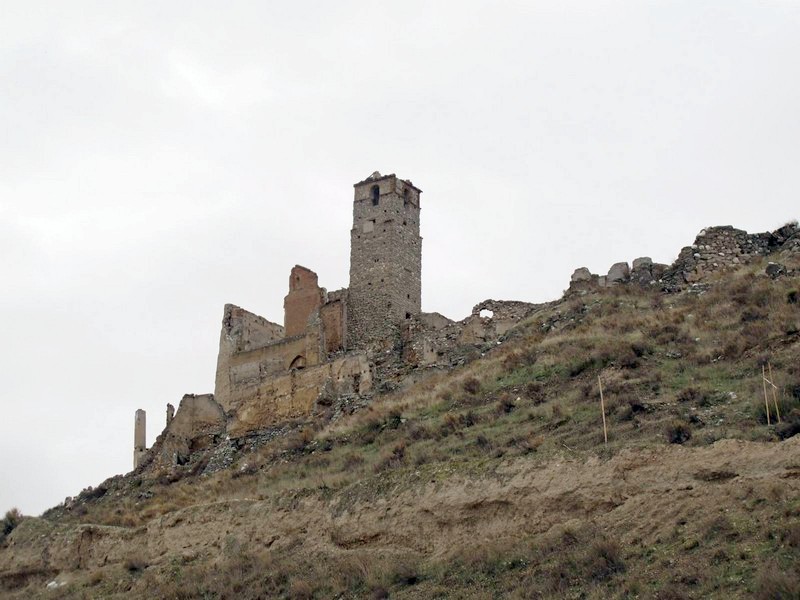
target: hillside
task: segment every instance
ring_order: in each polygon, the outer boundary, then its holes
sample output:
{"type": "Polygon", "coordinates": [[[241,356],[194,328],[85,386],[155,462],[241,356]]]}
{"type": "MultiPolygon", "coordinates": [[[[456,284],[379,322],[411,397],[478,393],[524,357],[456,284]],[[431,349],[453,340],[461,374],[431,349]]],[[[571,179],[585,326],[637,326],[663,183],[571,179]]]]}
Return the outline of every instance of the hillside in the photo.
{"type": "Polygon", "coordinates": [[[418,368],[396,389],[377,394],[367,408],[322,419],[295,420],[215,449],[199,450],[184,465],[117,476],[36,518],[24,518],[5,537],[0,553],[0,588],[8,598],[654,598],[800,598],[800,421],[800,254],[785,252],[709,273],[679,290],[664,286],[623,285],[570,290],[561,300],[537,306],[498,342],[476,346],[456,368],[418,368]],[[778,387],[769,389],[770,424],[764,404],[763,367],[778,387]],[[598,381],[602,382],[609,442],[604,441],[598,381]],[[209,469],[224,451],[226,468],[209,469]]]}

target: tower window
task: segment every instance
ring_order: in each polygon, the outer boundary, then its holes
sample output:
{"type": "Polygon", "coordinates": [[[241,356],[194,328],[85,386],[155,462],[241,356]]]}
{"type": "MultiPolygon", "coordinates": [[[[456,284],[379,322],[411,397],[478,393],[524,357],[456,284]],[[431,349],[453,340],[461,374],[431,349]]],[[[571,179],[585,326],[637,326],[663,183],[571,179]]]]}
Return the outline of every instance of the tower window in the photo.
{"type": "Polygon", "coordinates": [[[371,187],[371,191],[372,205],[374,206],[378,206],[379,204],[379,200],[380,192],[378,184],[371,187]]]}
{"type": "Polygon", "coordinates": [[[406,319],[410,319],[411,317],[411,313],[407,312],[406,311],[405,317],[406,319]]]}
{"type": "Polygon", "coordinates": [[[404,203],[404,207],[407,207],[409,203],[409,192],[407,188],[405,188],[403,193],[404,203]]]}

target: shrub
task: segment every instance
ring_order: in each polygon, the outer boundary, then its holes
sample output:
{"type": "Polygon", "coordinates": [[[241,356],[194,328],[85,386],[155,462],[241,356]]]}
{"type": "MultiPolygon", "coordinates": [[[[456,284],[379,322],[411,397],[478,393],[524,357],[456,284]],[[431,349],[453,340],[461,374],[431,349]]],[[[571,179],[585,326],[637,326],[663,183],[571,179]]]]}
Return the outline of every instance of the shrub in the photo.
{"type": "MultiPolygon", "coordinates": [[[[778,406],[782,422],[790,423],[794,420],[793,416],[796,411],[800,410],[800,404],[796,399],[792,398],[783,397],[778,399],[778,406]]],[[[763,394],[756,402],[755,407],[756,417],[759,423],[763,424],[767,423],[765,402],[764,404],[763,394]]],[[[777,425],[777,415],[775,409],[775,404],[771,394],[769,394],[769,399],[768,403],[769,407],[770,421],[772,425],[777,425]]],[[[791,435],[786,436],[791,438],[791,435]]]]}
{"type": "Polygon", "coordinates": [[[487,450],[491,448],[493,444],[485,435],[480,434],[475,438],[475,443],[480,449],[487,450]]]}
{"type": "Polygon", "coordinates": [[[526,384],[525,389],[525,395],[536,405],[543,403],[545,400],[545,388],[542,383],[535,381],[531,381],[526,384]]]}
{"type": "Polygon", "coordinates": [[[606,539],[600,539],[593,542],[589,547],[584,558],[584,563],[585,573],[588,578],[598,581],[606,580],[615,574],[625,571],[625,565],[620,547],[616,542],[606,539]]]}
{"type": "Polygon", "coordinates": [[[696,404],[704,397],[704,392],[694,387],[684,388],[679,394],[678,392],[677,399],[680,402],[688,402],[696,404]]]}
{"type": "Polygon", "coordinates": [[[630,395],[626,395],[620,399],[620,404],[623,408],[620,419],[624,421],[632,420],[636,414],[640,414],[646,412],[646,406],[638,396],[630,395]]]}
{"type": "Polygon", "coordinates": [[[788,414],[782,412],[782,421],[776,428],[776,433],[780,439],[784,440],[794,436],[800,434],[800,409],[794,409],[788,414]]]}
{"type": "Polygon", "coordinates": [[[510,447],[515,447],[523,454],[529,454],[537,451],[540,446],[544,443],[544,436],[529,434],[527,435],[512,437],[507,444],[510,447]]]}
{"type": "Polygon", "coordinates": [[[497,414],[507,414],[513,411],[516,407],[515,401],[508,394],[504,394],[500,399],[497,404],[497,414]]]}
{"type": "Polygon", "coordinates": [[[127,558],[124,562],[124,566],[127,571],[131,573],[136,573],[144,571],[149,565],[145,558],[139,555],[134,555],[127,558]]]}
{"type": "Polygon", "coordinates": [[[665,430],[665,435],[668,442],[675,444],[683,444],[691,438],[691,430],[690,426],[686,421],[679,419],[673,419],[667,426],[665,430]]]}
{"type": "Polygon", "coordinates": [[[481,389],[481,384],[476,378],[472,377],[467,379],[463,383],[463,388],[466,393],[471,394],[475,394],[479,393],[481,389]]]}
{"type": "Polygon", "coordinates": [[[361,454],[354,453],[350,453],[345,456],[343,462],[343,466],[344,470],[351,470],[356,468],[363,464],[365,460],[361,454]]]}
{"type": "Polygon", "coordinates": [[[478,417],[471,411],[464,414],[458,413],[448,413],[444,418],[439,430],[439,436],[446,437],[449,435],[460,431],[461,429],[471,427],[478,421],[478,417]]]}
{"type": "Polygon", "coordinates": [[[1,524],[0,535],[0,543],[2,543],[5,539],[19,524],[23,518],[23,516],[17,508],[12,508],[6,512],[1,524]]]}
{"type": "Polygon", "coordinates": [[[391,452],[379,461],[375,466],[375,472],[378,473],[388,469],[398,468],[404,464],[406,457],[406,443],[400,442],[393,448],[391,452]]]}

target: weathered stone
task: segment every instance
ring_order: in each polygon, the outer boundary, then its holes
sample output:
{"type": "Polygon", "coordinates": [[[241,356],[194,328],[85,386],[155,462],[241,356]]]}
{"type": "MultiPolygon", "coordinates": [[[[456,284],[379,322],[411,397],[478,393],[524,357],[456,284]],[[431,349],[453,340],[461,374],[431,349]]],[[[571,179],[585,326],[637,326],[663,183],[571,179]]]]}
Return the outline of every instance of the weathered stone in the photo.
{"type": "Polygon", "coordinates": [[[785,266],[779,263],[769,262],[765,270],[766,274],[771,277],[776,278],[786,273],[786,269],[785,266]]]}
{"type": "Polygon", "coordinates": [[[637,270],[643,268],[648,268],[652,267],[653,263],[652,258],[648,257],[635,258],[632,264],[632,269],[637,270]]]}
{"type": "Polygon", "coordinates": [[[618,263],[615,263],[610,269],[607,276],[607,282],[612,284],[622,283],[630,279],[630,269],[627,262],[622,262],[618,263]]]}
{"type": "Polygon", "coordinates": [[[580,267],[574,271],[571,277],[571,282],[574,283],[583,282],[587,282],[592,280],[592,275],[588,268],[584,267],[580,267]]]}
{"type": "Polygon", "coordinates": [[[324,292],[318,285],[318,277],[316,273],[300,265],[296,265],[291,271],[290,278],[289,292],[284,301],[284,308],[285,314],[284,321],[285,337],[292,337],[304,334],[308,323],[309,317],[322,306],[324,299],[324,292]]]}

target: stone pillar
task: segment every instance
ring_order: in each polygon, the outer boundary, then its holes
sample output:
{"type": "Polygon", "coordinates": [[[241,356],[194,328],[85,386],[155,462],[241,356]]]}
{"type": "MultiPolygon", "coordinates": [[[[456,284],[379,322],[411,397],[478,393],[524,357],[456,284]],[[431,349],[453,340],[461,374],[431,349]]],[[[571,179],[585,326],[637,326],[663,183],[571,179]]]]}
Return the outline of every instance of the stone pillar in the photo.
{"type": "Polygon", "coordinates": [[[168,427],[170,424],[173,418],[174,418],[175,410],[174,406],[170,403],[167,404],[166,413],[166,426],[168,427]]]}
{"type": "Polygon", "coordinates": [[[138,409],[135,414],[134,450],[134,470],[138,467],[146,451],[146,410],[138,409]]]}

